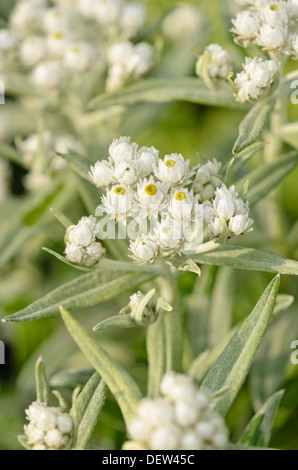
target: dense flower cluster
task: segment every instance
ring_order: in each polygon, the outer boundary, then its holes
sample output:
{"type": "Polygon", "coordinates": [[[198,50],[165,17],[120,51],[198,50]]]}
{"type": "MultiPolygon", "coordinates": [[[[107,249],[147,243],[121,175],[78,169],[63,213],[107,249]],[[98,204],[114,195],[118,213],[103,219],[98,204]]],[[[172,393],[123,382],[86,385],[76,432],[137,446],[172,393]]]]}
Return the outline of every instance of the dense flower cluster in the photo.
{"type": "Polygon", "coordinates": [[[145,398],[139,402],[136,417],[128,424],[128,431],[131,440],[124,444],[123,449],[130,450],[220,450],[226,449],[228,442],[228,432],[223,418],[216,412],[211,410],[211,396],[205,391],[199,389],[190,377],[171,372],[164,376],[161,385],[161,397],[154,399],[145,398]]]}
{"type": "Polygon", "coordinates": [[[33,134],[24,139],[16,138],[16,145],[22,156],[25,166],[30,170],[24,178],[24,186],[30,191],[37,191],[50,185],[51,183],[51,175],[55,172],[60,170],[66,166],[64,160],[56,154],[66,154],[70,151],[78,152],[80,154],[84,154],[84,149],[78,140],[70,134],[66,134],[55,136],[51,131],[45,131],[39,134],[33,134]]]}
{"type": "Polygon", "coordinates": [[[279,63],[274,60],[263,60],[260,58],[250,58],[246,57],[242,72],[237,74],[234,83],[236,90],[235,96],[238,101],[243,103],[244,102],[258,99],[272,84],[279,70],[279,63]]]}
{"type": "Polygon", "coordinates": [[[224,184],[222,187],[217,189],[215,193],[215,197],[211,204],[210,202],[204,202],[204,219],[208,226],[208,237],[212,239],[218,239],[223,236],[225,239],[244,234],[253,230],[252,228],[253,220],[249,218],[249,205],[247,201],[245,202],[239,198],[234,186],[232,186],[228,189],[224,184]]]}
{"type": "MultiPolygon", "coordinates": [[[[159,157],[159,151],[153,147],[140,147],[128,137],[122,137],[113,141],[110,146],[108,160],[102,160],[95,163],[90,170],[90,178],[98,188],[104,188],[106,192],[102,199],[101,211],[111,218],[126,224],[132,221],[139,227],[139,231],[134,238],[130,237],[130,251],[135,262],[142,264],[152,263],[161,258],[179,254],[184,250],[191,250],[199,229],[203,231],[203,206],[200,202],[212,200],[218,187],[224,187],[220,174],[221,164],[215,160],[206,163],[198,168],[190,169],[190,160],[185,161],[181,154],[166,155],[163,159],[159,157]]],[[[230,218],[240,214],[240,199],[237,206],[230,218]]],[[[223,190],[216,195],[216,201],[222,197],[226,200],[226,195],[223,190]]],[[[245,214],[248,214],[248,206],[243,203],[243,207],[247,208],[245,214]]],[[[217,232],[213,238],[219,237],[217,232]]]]}
{"type": "Polygon", "coordinates": [[[275,1],[269,0],[256,0],[252,1],[245,1],[237,2],[248,8],[237,14],[236,18],[232,20],[233,26],[231,30],[235,35],[237,41],[247,46],[250,43],[256,44],[264,50],[271,52],[276,51],[291,55],[295,58],[297,57],[297,49],[295,53],[297,37],[298,8],[296,0],[279,0],[275,1]]]}
{"type": "Polygon", "coordinates": [[[234,62],[232,56],[224,49],[220,45],[216,44],[209,44],[205,50],[205,54],[200,57],[199,58],[196,65],[196,72],[198,76],[203,76],[202,68],[204,65],[202,64],[206,54],[208,57],[208,72],[209,76],[213,79],[227,79],[233,71],[234,62]]]}
{"type": "Polygon", "coordinates": [[[96,265],[104,255],[105,251],[100,242],[96,242],[96,218],[92,216],[84,217],[79,221],[77,225],[68,227],[65,238],[66,246],[65,253],[68,260],[74,263],[89,267],[96,265]]]}
{"type": "Polygon", "coordinates": [[[53,7],[48,0],[19,0],[12,12],[7,29],[0,29],[0,67],[7,72],[14,70],[24,71],[29,74],[34,85],[39,89],[55,91],[66,85],[73,74],[82,74],[91,69],[104,76],[107,66],[109,78],[107,86],[121,87],[128,78],[139,78],[150,70],[154,61],[154,53],[150,45],[146,43],[140,43],[135,46],[127,40],[134,36],[144,24],[146,19],[146,12],[143,6],[137,3],[126,3],[121,0],[76,0],[72,2],[63,2],[56,0],[53,7]],[[126,48],[129,44],[132,50],[123,57],[121,53],[122,41],[127,41],[126,48]],[[118,56],[116,50],[119,40],[118,56]]]}
{"type": "Polygon", "coordinates": [[[49,407],[42,403],[37,401],[32,403],[26,411],[27,418],[30,423],[24,426],[25,433],[28,439],[28,443],[33,450],[64,450],[70,448],[73,432],[74,425],[71,416],[60,409],[55,407],[49,407]]]}

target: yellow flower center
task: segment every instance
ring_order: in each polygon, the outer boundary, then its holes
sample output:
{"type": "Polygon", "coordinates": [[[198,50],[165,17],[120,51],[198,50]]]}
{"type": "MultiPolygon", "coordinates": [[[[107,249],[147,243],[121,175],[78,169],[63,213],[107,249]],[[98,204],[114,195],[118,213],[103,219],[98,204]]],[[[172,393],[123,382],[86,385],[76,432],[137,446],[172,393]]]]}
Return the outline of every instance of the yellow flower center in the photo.
{"type": "Polygon", "coordinates": [[[278,11],[279,10],[279,6],[277,4],[273,4],[270,6],[270,10],[274,11],[278,11]]]}
{"type": "Polygon", "coordinates": [[[72,48],[72,52],[76,54],[79,54],[81,51],[79,46],[75,46],[72,48]]]}
{"type": "Polygon", "coordinates": [[[174,160],[168,160],[165,162],[165,166],[169,168],[171,168],[175,167],[176,163],[174,160]]]}
{"type": "Polygon", "coordinates": [[[118,187],[114,189],[114,192],[115,194],[123,196],[125,193],[125,189],[122,187],[118,187]]]}
{"type": "Polygon", "coordinates": [[[186,194],[183,192],[178,192],[175,196],[175,198],[177,201],[181,201],[185,199],[186,198],[186,194]]]}
{"type": "Polygon", "coordinates": [[[148,195],[152,196],[157,193],[157,188],[154,184],[150,184],[145,187],[145,191],[148,195]]]}
{"type": "Polygon", "coordinates": [[[63,33],[59,32],[58,31],[55,35],[54,33],[54,38],[55,40],[59,40],[63,39],[64,36],[63,33]]]}

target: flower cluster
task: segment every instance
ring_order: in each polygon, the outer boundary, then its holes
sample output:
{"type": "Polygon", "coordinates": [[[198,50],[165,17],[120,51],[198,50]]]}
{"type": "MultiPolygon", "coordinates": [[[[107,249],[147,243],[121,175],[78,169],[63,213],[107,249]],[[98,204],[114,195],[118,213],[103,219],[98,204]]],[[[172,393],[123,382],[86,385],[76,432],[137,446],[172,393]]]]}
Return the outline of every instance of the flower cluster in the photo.
{"type": "Polygon", "coordinates": [[[279,70],[279,63],[274,60],[263,60],[260,58],[250,58],[246,57],[242,72],[237,74],[234,83],[236,90],[235,96],[237,100],[242,103],[244,102],[258,99],[272,84],[279,70]]]}
{"type": "Polygon", "coordinates": [[[298,10],[296,0],[278,0],[273,2],[272,0],[256,0],[254,1],[237,2],[248,8],[237,14],[236,18],[232,20],[233,26],[231,30],[235,35],[237,41],[247,46],[251,43],[258,45],[264,50],[271,52],[279,52],[291,55],[297,59],[297,49],[295,53],[295,45],[298,37],[297,32],[298,10]]]}
{"type": "Polygon", "coordinates": [[[205,52],[202,56],[200,56],[196,64],[196,72],[198,76],[204,76],[204,72],[205,60],[207,61],[207,68],[208,74],[211,79],[227,79],[233,71],[234,62],[232,56],[224,49],[220,45],[216,44],[211,44],[206,47],[205,52]]]}
{"type": "Polygon", "coordinates": [[[147,16],[143,6],[136,3],[126,3],[121,0],[76,0],[70,3],[62,2],[55,0],[55,5],[51,6],[49,0],[20,0],[12,11],[7,29],[0,29],[0,63],[6,71],[17,69],[22,72],[28,73],[33,83],[38,89],[55,91],[66,85],[73,74],[84,74],[91,68],[104,78],[107,66],[111,66],[110,74],[114,75],[113,88],[122,86],[128,77],[136,79],[149,71],[153,64],[153,49],[146,43],[137,44],[132,56],[123,57],[116,54],[114,43],[132,38],[144,24],[147,16]],[[114,79],[117,70],[119,80],[114,79]],[[127,62],[124,74],[124,62],[127,62]]]}
{"type": "Polygon", "coordinates": [[[208,226],[208,237],[211,239],[220,239],[222,236],[225,239],[244,234],[253,230],[252,228],[253,220],[249,218],[249,206],[248,201],[245,202],[239,198],[234,186],[232,186],[228,189],[224,184],[222,187],[217,189],[215,193],[215,197],[211,204],[210,202],[204,202],[204,219],[208,226]]]}
{"type": "Polygon", "coordinates": [[[62,409],[54,407],[49,407],[42,403],[38,401],[32,403],[26,411],[27,418],[30,423],[24,426],[25,433],[28,439],[28,443],[32,448],[34,450],[65,450],[70,448],[72,439],[74,425],[73,420],[70,415],[62,411],[62,409]]]}
{"type": "MultiPolygon", "coordinates": [[[[189,160],[185,161],[181,154],[175,154],[167,155],[163,158],[159,158],[159,151],[153,147],[140,147],[128,137],[122,137],[113,141],[109,148],[109,156],[107,160],[98,161],[90,168],[90,177],[93,183],[99,188],[104,188],[106,192],[102,197],[101,213],[106,213],[110,218],[123,223],[131,227],[131,221],[134,225],[134,238],[129,231],[131,256],[137,263],[144,264],[156,262],[160,258],[173,256],[185,250],[191,250],[196,237],[203,232],[203,206],[199,201],[211,201],[216,193],[216,189],[222,186],[223,182],[220,176],[221,164],[214,159],[197,168],[191,169],[189,160]]],[[[217,199],[226,198],[224,191],[218,192],[217,199]]],[[[238,205],[230,219],[240,211],[239,201],[238,205]]],[[[245,214],[248,214],[248,206],[243,203],[243,207],[247,208],[245,214]]]]}
{"type": "Polygon", "coordinates": [[[50,131],[45,131],[38,134],[33,134],[24,139],[16,138],[16,145],[22,156],[25,166],[30,170],[24,178],[24,186],[30,191],[37,191],[43,188],[48,187],[51,183],[51,174],[65,167],[65,160],[56,154],[66,154],[70,151],[76,152],[80,154],[84,154],[84,149],[78,140],[73,136],[69,134],[65,134],[56,136],[50,131]]]}
{"type": "Polygon", "coordinates": [[[162,397],[154,399],[145,398],[139,402],[136,416],[128,425],[128,430],[131,441],[124,443],[123,450],[221,450],[226,449],[228,442],[228,432],[223,418],[219,416],[217,412],[211,410],[211,396],[205,391],[199,389],[190,377],[171,372],[163,377],[160,390],[162,397]]]}
{"type": "Polygon", "coordinates": [[[96,265],[104,255],[105,251],[100,242],[96,242],[96,218],[92,216],[84,217],[79,221],[77,225],[71,226],[67,230],[65,238],[66,247],[65,251],[66,259],[74,263],[89,267],[96,265]]]}

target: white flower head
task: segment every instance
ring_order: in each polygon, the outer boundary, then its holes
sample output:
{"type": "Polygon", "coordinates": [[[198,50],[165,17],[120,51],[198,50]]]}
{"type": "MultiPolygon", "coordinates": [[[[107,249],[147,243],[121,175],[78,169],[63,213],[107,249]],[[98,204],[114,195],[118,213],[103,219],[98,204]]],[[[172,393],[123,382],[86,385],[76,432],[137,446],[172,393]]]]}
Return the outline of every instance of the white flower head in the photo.
{"type": "Polygon", "coordinates": [[[16,34],[23,35],[31,35],[36,32],[40,32],[43,18],[47,7],[46,0],[25,0],[17,3],[12,12],[10,18],[10,24],[12,29],[16,34]]]}
{"type": "Polygon", "coordinates": [[[128,186],[134,186],[134,185],[137,181],[138,177],[138,173],[136,163],[132,161],[128,161],[128,162],[123,161],[118,163],[117,163],[114,170],[114,179],[117,183],[122,184],[128,186]]]}
{"type": "Polygon", "coordinates": [[[15,48],[17,43],[17,39],[14,33],[8,29],[0,29],[0,51],[5,52],[11,51],[15,48]]]}
{"type": "Polygon", "coordinates": [[[160,223],[155,229],[155,235],[159,245],[161,253],[168,255],[174,252],[179,253],[183,247],[184,241],[183,231],[181,223],[174,220],[165,220],[160,223]]]}
{"type": "Polygon", "coordinates": [[[156,261],[159,254],[159,246],[155,238],[151,235],[144,235],[144,234],[135,240],[130,242],[130,246],[129,248],[132,254],[132,259],[139,264],[145,264],[152,263],[156,261]]]}
{"type": "Polygon", "coordinates": [[[113,218],[120,220],[125,223],[129,216],[133,215],[134,203],[134,195],[132,191],[129,187],[122,185],[114,185],[111,189],[107,190],[106,195],[102,197],[103,207],[104,205],[104,211],[108,214],[113,218]]]}
{"type": "Polygon", "coordinates": [[[121,162],[128,162],[133,161],[136,157],[138,146],[136,143],[131,143],[131,137],[121,137],[118,139],[114,139],[112,143],[109,148],[109,154],[112,160],[115,164],[119,164],[121,162]]]}
{"type": "Polygon", "coordinates": [[[287,27],[281,26],[276,26],[268,24],[263,24],[260,29],[259,33],[257,37],[257,44],[266,50],[272,51],[276,50],[280,50],[283,46],[285,42],[287,37],[288,31],[287,27]]]}
{"type": "Polygon", "coordinates": [[[79,43],[70,43],[67,47],[65,51],[64,57],[65,65],[69,70],[76,72],[84,72],[95,62],[96,56],[96,51],[92,45],[86,42],[79,43]]]}
{"type": "Polygon", "coordinates": [[[145,147],[145,146],[140,148],[137,154],[137,165],[139,176],[140,178],[144,178],[149,176],[153,174],[156,166],[158,162],[159,152],[155,147],[145,147]]]}
{"type": "Polygon", "coordinates": [[[204,24],[204,20],[203,16],[199,10],[191,5],[185,4],[181,4],[171,12],[167,15],[163,22],[162,27],[163,34],[172,41],[176,42],[188,40],[194,38],[201,33],[204,24]]]}
{"type": "Polygon", "coordinates": [[[98,22],[98,23],[104,27],[108,27],[119,22],[121,16],[122,10],[122,0],[97,0],[94,6],[93,11],[95,18],[98,22]]]}
{"type": "Polygon", "coordinates": [[[244,40],[254,40],[258,34],[261,24],[261,20],[258,12],[249,10],[245,10],[237,14],[236,18],[232,19],[233,27],[230,31],[235,34],[244,40]]]}
{"type": "Polygon", "coordinates": [[[55,7],[47,10],[44,16],[43,21],[45,32],[49,34],[54,33],[57,31],[65,31],[69,30],[72,24],[73,16],[72,12],[68,7],[67,9],[59,7],[55,7]]]}
{"type": "Polygon", "coordinates": [[[59,408],[49,407],[42,403],[38,401],[32,403],[26,411],[27,418],[30,423],[24,426],[25,433],[28,439],[28,443],[33,450],[62,450],[69,449],[71,445],[73,434],[74,424],[71,416],[59,408]]]}
{"type": "Polygon", "coordinates": [[[173,219],[182,222],[190,222],[193,218],[196,212],[196,208],[198,204],[199,197],[198,195],[194,196],[193,191],[189,191],[188,189],[184,188],[180,188],[172,193],[170,197],[168,209],[170,214],[173,219]]]}
{"type": "Polygon", "coordinates": [[[40,88],[44,90],[57,90],[63,83],[65,76],[63,67],[60,62],[56,61],[49,61],[45,62],[41,62],[33,71],[32,76],[32,80],[35,85],[40,88]]]}
{"type": "Polygon", "coordinates": [[[200,195],[200,200],[207,201],[213,199],[215,192],[216,188],[222,185],[222,179],[220,176],[221,167],[221,163],[214,159],[212,161],[208,161],[207,163],[203,165],[197,170],[193,186],[194,192],[200,195]]]}
{"type": "Polygon", "coordinates": [[[208,70],[210,77],[215,79],[218,78],[222,78],[226,79],[230,75],[233,70],[234,61],[230,54],[218,44],[211,44],[206,47],[206,51],[208,52],[209,56],[208,70]]]}
{"type": "Polygon", "coordinates": [[[65,50],[69,45],[72,39],[72,34],[58,30],[50,34],[47,38],[47,43],[48,51],[51,57],[60,59],[64,57],[65,50]]]}
{"type": "Polygon", "coordinates": [[[100,188],[104,188],[109,186],[114,183],[113,168],[110,162],[109,162],[105,160],[101,160],[103,161],[98,161],[92,166],[91,167],[89,174],[91,176],[92,180],[96,187],[100,188]]]}
{"type": "Polygon", "coordinates": [[[190,177],[194,174],[189,170],[190,160],[185,161],[182,154],[173,154],[164,156],[164,160],[159,160],[158,165],[155,171],[155,175],[160,181],[173,187],[187,185],[190,181],[190,177]]]}
{"type": "Polygon", "coordinates": [[[166,202],[167,193],[168,187],[163,184],[155,181],[152,175],[149,179],[145,179],[141,181],[138,185],[137,190],[136,202],[140,207],[140,211],[139,215],[142,217],[146,217],[150,218],[152,217],[156,218],[163,208],[166,202]]]}
{"type": "Polygon", "coordinates": [[[137,3],[133,2],[134,3],[128,3],[123,5],[123,7],[120,19],[120,26],[124,35],[129,38],[133,36],[141,29],[145,22],[146,18],[146,10],[142,4],[137,3]]]}
{"type": "Polygon", "coordinates": [[[47,55],[47,43],[45,38],[41,36],[31,36],[23,41],[20,47],[19,53],[21,62],[26,66],[34,66],[45,59],[46,59],[47,55]]]}
{"type": "Polygon", "coordinates": [[[98,263],[105,253],[105,250],[100,243],[95,241],[96,237],[96,218],[92,216],[84,217],[79,221],[77,225],[69,227],[65,235],[66,249],[65,248],[66,259],[74,263],[89,267],[91,267],[98,263]]]}
{"type": "Polygon", "coordinates": [[[95,216],[85,217],[81,218],[77,225],[70,227],[67,231],[66,237],[66,241],[82,247],[86,247],[95,241],[95,230],[97,222],[95,216]]]}
{"type": "Polygon", "coordinates": [[[234,83],[237,90],[236,98],[239,102],[243,102],[258,99],[268,87],[272,85],[281,65],[274,60],[263,60],[260,58],[250,58],[246,57],[244,67],[243,65],[244,70],[236,76],[234,83]]]}

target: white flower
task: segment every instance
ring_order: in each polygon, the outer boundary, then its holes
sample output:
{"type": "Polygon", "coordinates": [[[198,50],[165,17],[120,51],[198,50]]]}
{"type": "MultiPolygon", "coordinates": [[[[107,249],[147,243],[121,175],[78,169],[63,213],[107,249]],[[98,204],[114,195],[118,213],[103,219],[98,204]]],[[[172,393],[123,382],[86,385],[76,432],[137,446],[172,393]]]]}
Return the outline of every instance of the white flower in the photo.
{"type": "Polygon", "coordinates": [[[140,148],[137,154],[137,165],[139,176],[140,178],[144,178],[148,176],[152,175],[156,166],[158,162],[159,151],[156,148],[152,147],[147,147],[143,146],[145,147],[140,148]]]}
{"type": "Polygon", "coordinates": [[[84,18],[89,19],[94,19],[95,11],[96,6],[98,2],[98,0],[76,0],[77,2],[77,7],[78,11],[84,18]]]}
{"type": "Polygon", "coordinates": [[[162,221],[155,229],[155,235],[160,248],[160,251],[164,254],[170,254],[174,252],[178,252],[182,249],[184,241],[183,233],[181,225],[177,221],[171,220],[169,221],[162,221]]]}
{"type": "Polygon", "coordinates": [[[31,36],[25,40],[21,43],[19,52],[22,63],[26,66],[32,66],[36,65],[47,57],[47,46],[46,39],[41,36],[31,36]]]}
{"type": "Polygon", "coordinates": [[[81,246],[77,245],[73,243],[68,242],[67,241],[65,250],[66,258],[67,259],[72,262],[78,264],[82,264],[85,253],[85,249],[81,246]]]}
{"type": "Polygon", "coordinates": [[[49,34],[54,33],[57,31],[67,31],[71,27],[72,21],[72,15],[70,10],[57,7],[51,8],[47,10],[45,14],[43,19],[43,23],[45,31],[49,34]]]}
{"type": "Polygon", "coordinates": [[[159,162],[155,172],[156,177],[165,184],[171,185],[172,187],[177,186],[182,186],[187,184],[190,182],[190,178],[193,174],[189,168],[190,162],[188,159],[186,162],[181,154],[172,154],[170,155],[166,155],[163,160],[159,160],[159,162]]]}
{"type": "Polygon", "coordinates": [[[208,161],[207,163],[203,165],[197,170],[193,186],[194,192],[200,195],[200,200],[205,201],[213,199],[215,192],[216,188],[222,185],[222,180],[220,176],[221,167],[221,163],[214,159],[212,161],[208,161]]]}
{"type": "Polygon", "coordinates": [[[276,50],[281,49],[284,44],[287,37],[288,32],[287,27],[279,26],[274,26],[267,24],[263,24],[260,29],[259,33],[257,37],[257,44],[267,50],[276,50]]]}
{"type": "Polygon", "coordinates": [[[69,47],[69,44],[73,36],[69,34],[59,30],[52,33],[47,37],[47,43],[48,51],[53,58],[62,58],[64,54],[65,49],[69,47]]]}
{"type": "Polygon", "coordinates": [[[106,27],[114,23],[118,22],[121,16],[122,10],[122,0],[97,0],[97,1],[94,7],[94,12],[95,18],[102,26],[106,27]]]}
{"type": "Polygon", "coordinates": [[[145,22],[146,18],[146,10],[142,4],[134,3],[123,4],[123,8],[121,14],[120,21],[120,25],[126,37],[132,37],[141,29],[145,22]]]}
{"type": "Polygon", "coordinates": [[[95,217],[91,216],[81,218],[77,225],[70,227],[67,232],[66,239],[69,242],[79,246],[86,247],[95,241],[95,230],[97,221],[95,217]]]}
{"type": "Polygon", "coordinates": [[[42,89],[47,90],[54,90],[60,87],[63,82],[64,76],[64,71],[62,66],[59,62],[53,61],[49,61],[47,62],[43,62],[38,65],[34,70],[32,74],[32,80],[34,84],[42,89]]]}
{"type": "Polygon", "coordinates": [[[214,238],[218,238],[225,232],[227,238],[250,232],[252,229],[253,220],[249,218],[249,204],[240,199],[233,185],[228,190],[224,184],[222,187],[216,190],[215,197],[212,204],[208,202],[204,204],[204,219],[208,226],[208,237],[212,239],[214,238]]]}
{"type": "Polygon", "coordinates": [[[147,42],[142,42],[135,45],[134,50],[133,56],[129,65],[129,69],[133,72],[135,78],[139,78],[146,74],[154,65],[154,59],[155,55],[154,50],[147,42]]]}
{"type": "Polygon", "coordinates": [[[260,58],[250,58],[246,57],[244,67],[243,65],[244,70],[236,76],[234,83],[237,89],[236,99],[240,102],[243,102],[258,99],[266,89],[272,84],[279,69],[279,63],[273,60],[263,60],[260,58]]]}
{"type": "Polygon", "coordinates": [[[6,52],[11,50],[15,48],[17,42],[17,38],[15,36],[13,32],[12,32],[8,29],[0,29],[0,51],[2,51],[6,52]]]}
{"type": "Polygon", "coordinates": [[[190,191],[187,189],[179,189],[172,193],[168,208],[169,212],[173,219],[182,222],[191,221],[196,212],[196,208],[198,204],[199,196],[194,196],[192,190],[190,191]]]}
{"type": "Polygon", "coordinates": [[[152,175],[149,180],[145,179],[138,184],[137,188],[137,192],[136,201],[140,206],[140,217],[157,217],[160,212],[164,206],[166,200],[166,196],[168,188],[164,185],[154,180],[152,175]]]}
{"type": "Polygon", "coordinates": [[[126,161],[116,164],[114,171],[114,177],[115,181],[121,184],[128,186],[133,186],[136,182],[138,178],[138,174],[136,164],[133,162],[124,162],[126,161]]]}
{"type": "Polygon", "coordinates": [[[122,448],[127,450],[134,449],[161,450],[224,450],[228,443],[228,432],[224,421],[216,412],[211,410],[211,396],[203,390],[199,390],[191,378],[170,371],[163,378],[161,384],[161,397],[154,399],[145,398],[140,401],[136,411],[136,415],[128,424],[129,437],[133,440],[126,443],[122,448]],[[172,391],[179,389],[179,393],[172,391]]]}
{"type": "Polygon", "coordinates": [[[255,39],[259,31],[261,25],[261,21],[258,13],[250,10],[245,10],[245,11],[238,13],[235,19],[232,19],[233,27],[231,30],[234,34],[238,35],[241,38],[245,40],[251,40],[255,39]]]}
{"type": "Polygon", "coordinates": [[[102,197],[103,207],[104,205],[104,211],[108,214],[113,218],[126,222],[127,217],[133,214],[134,198],[132,190],[129,187],[125,186],[114,185],[110,190],[107,190],[106,195],[102,197]]]}
{"type": "Polygon", "coordinates": [[[10,23],[13,30],[18,34],[31,35],[41,30],[42,20],[46,11],[46,0],[28,0],[17,3],[11,14],[10,19],[10,23]]]}
{"type": "Polygon", "coordinates": [[[146,264],[155,262],[158,256],[159,252],[159,247],[156,240],[154,236],[148,235],[141,235],[143,236],[138,238],[134,241],[131,241],[129,248],[132,254],[132,258],[139,264],[146,264]]]}
{"type": "MultiPolygon", "coordinates": [[[[226,78],[230,75],[233,70],[233,66],[234,62],[230,54],[218,44],[211,44],[206,47],[206,52],[207,50],[209,56],[208,67],[208,71],[211,78],[226,78]]],[[[198,75],[200,75],[200,57],[197,63],[196,70],[198,75]]]]}
{"type": "Polygon", "coordinates": [[[109,154],[114,163],[127,162],[133,161],[135,159],[138,147],[136,143],[131,143],[131,137],[121,137],[118,139],[114,139],[112,143],[109,148],[109,154]]]}
{"type": "Polygon", "coordinates": [[[94,184],[99,188],[104,188],[109,186],[114,182],[112,165],[108,161],[104,160],[100,161],[97,161],[93,167],[92,165],[89,174],[91,177],[94,184]]]}
{"type": "Polygon", "coordinates": [[[77,72],[83,72],[87,70],[94,62],[96,57],[96,52],[94,48],[91,44],[87,43],[76,43],[72,44],[69,44],[65,51],[64,58],[64,62],[66,67],[72,71],[77,72]]]}
{"type": "Polygon", "coordinates": [[[25,433],[28,439],[29,444],[33,450],[62,450],[70,448],[74,426],[73,421],[71,416],[64,412],[59,408],[49,407],[42,403],[37,401],[32,403],[26,411],[27,419],[29,420],[29,424],[24,426],[25,433]]]}
{"type": "Polygon", "coordinates": [[[185,4],[181,4],[171,12],[167,15],[163,22],[162,27],[163,34],[172,41],[178,42],[188,40],[194,38],[201,33],[204,23],[204,19],[200,11],[191,5],[185,4]]]}
{"type": "Polygon", "coordinates": [[[282,1],[270,1],[265,4],[259,9],[262,20],[269,25],[274,26],[287,26],[289,22],[288,9],[286,2],[282,1]]]}

